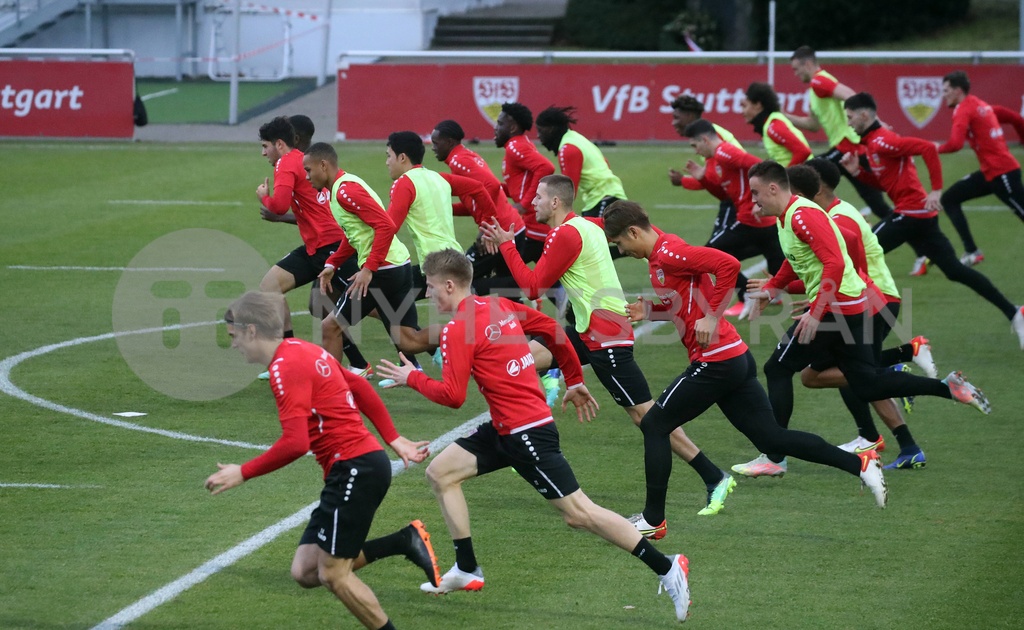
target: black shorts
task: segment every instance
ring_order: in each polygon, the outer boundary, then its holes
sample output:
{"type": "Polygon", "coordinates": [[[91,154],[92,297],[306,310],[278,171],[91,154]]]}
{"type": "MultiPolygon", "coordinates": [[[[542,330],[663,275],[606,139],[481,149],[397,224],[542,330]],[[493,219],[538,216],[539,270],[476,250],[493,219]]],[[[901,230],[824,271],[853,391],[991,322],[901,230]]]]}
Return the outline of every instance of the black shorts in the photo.
{"type": "MultiPolygon", "coordinates": [[[[489,253],[478,239],[465,252],[467,257],[473,265],[473,279],[475,280],[487,277],[492,275],[510,277],[511,273],[501,252],[489,253]]],[[[521,258],[524,257],[524,247],[529,240],[524,229],[514,236],[515,247],[521,258]]],[[[539,242],[542,252],[543,242],[539,242]]]]}
{"type": "Polygon", "coordinates": [[[641,427],[645,434],[651,431],[666,438],[672,430],[701,415],[716,403],[730,423],[761,449],[777,443],[774,439],[781,430],[775,419],[767,394],[757,379],[757,365],[749,350],[743,354],[720,362],[694,362],[668,386],[643,419],[641,427]]]}
{"type": "Polygon", "coordinates": [[[757,365],[749,350],[743,354],[725,361],[711,362],[694,361],[666,388],[648,413],[652,421],[661,422],[669,431],[698,417],[713,405],[717,404],[732,424],[746,434],[751,430],[750,426],[759,422],[776,424],[767,395],[757,380],[757,365]]]}
{"type": "Polygon", "coordinates": [[[808,344],[800,344],[793,335],[798,322],[794,322],[780,341],[775,351],[767,361],[780,363],[794,373],[798,373],[808,366],[826,369],[835,365],[845,369],[844,362],[860,369],[873,368],[876,364],[874,350],[869,340],[874,334],[874,318],[861,314],[836,317],[833,313],[826,313],[822,316],[818,330],[813,340],[808,344]]]}
{"type": "MultiPolygon", "coordinates": [[[[732,226],[736,221],[736,211],[734,206],[730,200],[721,200],[719,206],[719,208],[708,243],[715,238],[718,233],[732,226]]],[[[707,244],[704,246],[711,246],[707,244]]]]}
{"type": "Polygon", "coordinates": [[[352,459],[334,462],[326,478],[319,504],[312,512],[309,522],[300,539],[299,544],[316,544],[332,556],[340,558],[357,558],[367,538],[375,513],[385,496],[391,484],[391,463],[383,450],[377,450],[352,459]]]}
{"type": "Polygon", "coordinates": [[[583,211],[581,214],[586,217],[601,217],[608,206],[621,198],[609,195],[604,197],[596,204],[592,207],[583,211]]]}
{"type": "Polygon", "coordinates": [[[477,477],[510,466],[547,499],[558,499],[569,495],[580,488],[569,464],[560,450],[559,435],[554,421],[509,435],[500,435],[490,422],[482,424],[469,436],[457,439],[455,443],[475,456],[477,461],[477,477]]]}
{"type": "Polygon", "coordinates": [[[942,194],[941,201],[943,205],[959,205],[966,201],[990,195],[995,195],[1015,213],[1020,219],[1024,221],[1024,188],[1021,177],[1021,169],[1017,169],[997,176],[991,180],[986,180],[984,176],[980,171],[976,171],[964,177],[952,185],[942,194]]]}
{"type": "Polygon", "coordinates": [[[415,291],[415,301],[423,300],[426,296],[426,283],[425,276],[422,272],[420,265],[411,265],[411,276],[412,286],[415,291]]]}
{"type": "Polygon", "coordinates": [[[769,271],[773,274],[777,272],[785,258],[779,242],[777,227],[771,226],[759,228],[746,225],[735,221],[730,225],[714,234],[706,246],[722,251],[731,255],[741,261],[758,255],[763,255],[767,262],[769,271]]]}
{"type": "Polygon", "coordinates": [[[344,295],[338,300],[334,314],[339,321],[352,327],[376,309],[389,335],[393,326],[400,326],[418,329],[418,321],[415,300],[415,290],[413,286],[411,265],[405,264],[400,266],[379,270],[373,274],[366,297],[354,298],[344,295]]]}
{"type": "Polygon", "coordinates": [[[540,258],[544,250],[545,240],[537,240],[532,238],[526,237],[521,246],[517,240],[517,248],[524,263],[536,263],[540,258]]]}
{"type": "Polygon", "coordinates": [[[905,243],[909,243],[919,255],[924,255],[937,262],[940,258],[951,258],[958,261],[954,248],[939,226],[939,217],[919,218],[898,213],[894,213],[874,226],[873,231],[883,249],[886,253],[905,243]]]}
{"type": "Polygon", "coordinates": [[[671,416],[681,418],[683,423],[693,419],[731,393],[747,376],[748,371],[745,354],[740,357],[720,362],[693,362],[667,386],[655,403],[656,407],[664,410],[671,416]]]}
{"type": "MultiPolygon", "coordinates": [[[[323,270],[327,259],[338,249],[339,241],[324,246],[318,249],[311,255],[307,253],[304,245],[294,249],[277,262],[276,266],[290,273],[294,277],[296,287],[303,286],[315,280],[323,270]]],[[[359,270],[354,256],[343,263],[343,268],[338,270],[332,281],[346,279],[359,270]],[[350,269],[349,273],[344,273],[343,269],[350,269]]],[[[338,287],[344,286],[339,283],[338,287]]]]}
{"type": "MultiPolygon", "coordinates": [[[[880,365],[883,342],[891,332],[893,323],[897,320],[901,306],[900,302],[892,302],[886,304],[880,312],[870,317],[871,327],[870,332],[865,331],[864,341],[871,345],[875,362],[880,365]]],[[[836,358],[831,356],[822,355],[813,359],[809,365],[813,370],[820,372],[838,365],[836,358]]]]}
{"type": "Polygon", "coordinates": [[[564,327],[566,334],[573,346],[582,365],[590,364],[596,376],[618,405],[625,407],[635,406],[651,400],[651,393],[645,377],[634,358],[633,346],[614,346],[597,350],[587,348],[573,324],[564,327]]]}

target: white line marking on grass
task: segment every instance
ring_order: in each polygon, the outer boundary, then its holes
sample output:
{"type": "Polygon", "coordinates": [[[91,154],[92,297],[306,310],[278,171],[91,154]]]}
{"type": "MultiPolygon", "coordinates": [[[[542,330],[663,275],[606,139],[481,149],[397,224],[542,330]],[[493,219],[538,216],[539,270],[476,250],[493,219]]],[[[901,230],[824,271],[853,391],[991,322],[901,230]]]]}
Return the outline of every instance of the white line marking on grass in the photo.
{"type": "Polygon", "coordinates": [[[0,392],[49,410],[120,428],[150,433],[176,439],[194,442],[206,442],[257,450],[266,450],[270,446],[244,442],[199,436],[141,425],[107,417],[59,404],[30,394],[13,384],[10,378],[12,369],[24,361],[55,351],[88,343],[107,340],[122,336],[158,333],[165,331],[212,325],[220,322],[211,321],[110,333],[74,339],[45,346],[9,357],[0,362],[0,392]]]}
{"type": "Polygon", "coordinates": [[[180,267],[104,267],[82,266],[42,266],[20,265],[9,265],[6,269],[17,270],[44,271],[104,271],[127,272],[199,272],[220,273],[226,270],[223,268],[202,268],[180,267]]]}
{"type": "Polygon", "coordinates": [[[96,485],[67,485],[55,484],[33,483],[0,483],[0,488],[20,488],[43,489],[71,489],[86,488],[93,489],[103,487],[96,485]]]}
{"type": "MultiPolygon", "coordinates": [[[[116,630],[136,620],[159,606],[172,600],[185,591],[270,543],[282,534],[308,522],[310,511],[318,505],[318,501],[306,506],[290,516],[268,527],[246,540],[190,572],[144,597],[93,627],[93,630],[116,630]]],[[[476,416],[431,442],[429,446],[431,453],[438,453],[468,430],[489,419],[489,413],[485,412],[476,416]]],[[[392,475],[398,475],[406,470],[400,460],[392,460],[392,475]]]]}
{"type": "Polygon", "coordinates": [[[197,200],[155,200],[150,199],[146,200],[108,200],[108,204],[119,205],[131,205],[182,206],[240,206],[245,205],[240,201],[219,201],[197,200]]]}
{"type": "MultiPolygon", "coordinates": [[[[318,503],[314,502],[294,514],[263,530],[259,533],[197,568],[188,574],[157,590],[125,608],[92,628],[92,630],[116,630],[146,614],[161,605],[173,599],[188,589],[257,550],[291,529],[307,522],[309,513],[318,503]]],[[[461,433],[476,426],[489,418],[489,412],[483,412],[429,443],[430,453],[435,454],[460,437],[461,433]]],[[[668,322],[663,321],[645,322],[635,330],[633,335],[637,338],[648,334],[668,322]]],[[[392,460],[392,475],[401,474],[405,469],[400,460],[392,460]]]]}
{"type": "Polygon", "coordinates": [[[178,88],[172,88],[160,91],[141,96],[141,100],[145,102],[153,99],[168,95],[174,94],[178,92],[178,88]]]}
{"type": "Polygon", "coordinates": [[[307,521],[311,510],[319,503],[313,502],[292,515],[265,529],[178,579],[144,597],[93,627],[93,630],[111,630],[118,629],[144,615],[159,606],[173,599],[178,595],[238,561],[269,543],[285,532],[307,521]]]}

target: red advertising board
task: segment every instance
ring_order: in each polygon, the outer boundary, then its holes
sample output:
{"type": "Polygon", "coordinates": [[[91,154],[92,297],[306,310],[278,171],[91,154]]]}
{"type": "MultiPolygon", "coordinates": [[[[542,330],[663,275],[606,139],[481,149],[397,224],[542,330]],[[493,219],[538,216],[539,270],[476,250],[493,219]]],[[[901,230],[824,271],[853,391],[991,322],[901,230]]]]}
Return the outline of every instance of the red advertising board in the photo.
{"type": "MultiPolygon", "coordinates": [[[[338,71],[338,132],[348,139],[383,139],[392,131],[411,129],[427,136],[438,121],[450,118],[461,123],[468,137],[486,139],[493,136],[493,122],[503,101],[520,101],[536,113],[551,105],[577,107],[575,128],[592,139],[636,141],[680,140],[671,127],[671,101],[681,93],[693,93],[705,106],[705,117],[731,130],[741,141],[758,139],[740,113],[740,102],[749,83],[767,80],[766,65],[595,64],[591,65],[492,65],[374,64],[349,66],[338,71]]],[[[941,98],[942,77],[953,69],[966,69],[972,82],[972,93],[987,101],[1021,111],[1024,107],[1024,65],[897,64],[825,66],[842,82],[856,90],[873,93],[878,104],[880,118],[901,134],[942,141],[948,136],[951,117],[941,98]]],[[[776,86],[785,112],[805,113],[807,86],[799,82],[786,64],[776,65],[776,86]]],[[[809,141],[824,141],[824,134],[809,134],[809,141]]]]}
{"type": "Polygon", "coordinates": [[[134,67],[130,61],[84,61],[0,59],[0,137],[75,137],[132,138],[133,132],[134,67]]]}

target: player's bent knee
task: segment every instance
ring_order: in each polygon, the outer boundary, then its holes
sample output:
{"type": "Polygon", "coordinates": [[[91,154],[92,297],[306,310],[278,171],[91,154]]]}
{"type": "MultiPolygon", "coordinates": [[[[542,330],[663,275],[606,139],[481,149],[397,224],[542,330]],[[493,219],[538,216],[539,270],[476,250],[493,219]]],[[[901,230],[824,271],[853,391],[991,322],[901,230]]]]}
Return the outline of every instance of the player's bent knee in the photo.
{"type": "Polygon", "coordinates": [[[792,371],[777,361],[770,358],[765,364],[763,368],[763,372],[766,378],[792,378],[792,371]]]}
{"type": "Polygon", "coordinates": [[[660,407],[655,406],[643,417],[639,424],[640,429],[645,436],[663,437],[669,435],[679,424],[664,416],[660,407]]]}
{"type": "Polygon", "coordinates": [[[320,552],[316,545],[306,544],[300,544],[297,549],[291,565],[290,572],[291,576],[298,584],[304,588],[315,588],[321,586],[318,574],[318,556],[320,552]]]}
{"type": "Polygon", "coordinates": [[[819,388],[820,385],[819,380],[819,373],[813,370],[807,369],[801,371],[801,381],[803,386],[807,388],[819,388]]]}
{"type": "Polygon", "coordinates": [[[436,492],[446,485],[444,479],[446,475],[440,466],[435,466],[436,460],[428,465],[425,471],[425,476],[432,489],[436,492]]]}
{"type": "Polygon", "coordinates": [[[321,332],[324,337],[329,337],[334,338],[341,335],[341,326],[333,316],[328,316],[321,321],[321,332]]]}
{"type": "Polygon", "coordinates": [[[307,589],[316,588],[322,586],[316,567],[309,568],[300,566],[293,564],[291,571],[291,578],[302,587],[307,589]]]}
{"type": "Polygon", "coordinates": [[[581,518],[579,514],[567,512],[563,512],[563,521],[572,529],[586,529],[587,521],[581,518]]]}
{"type": "MultiPolygon", "coordinates": [[[[567,498],[565,503],[559,506],[563,520],[571,529],[590,529],[593,520],[590,515],[586,505],[573,498],[567,498]]],[[[588,498],[585,503],[590,503],[588,498]]]]}
{"type": "Polygon", "coordinates": [[[570,528],[591,530],[594,522],[593,511],[599,509],[582,490],[577,490],[569,496],[556,500],[555,506],[559,510],[564,521],[570,528]]]}

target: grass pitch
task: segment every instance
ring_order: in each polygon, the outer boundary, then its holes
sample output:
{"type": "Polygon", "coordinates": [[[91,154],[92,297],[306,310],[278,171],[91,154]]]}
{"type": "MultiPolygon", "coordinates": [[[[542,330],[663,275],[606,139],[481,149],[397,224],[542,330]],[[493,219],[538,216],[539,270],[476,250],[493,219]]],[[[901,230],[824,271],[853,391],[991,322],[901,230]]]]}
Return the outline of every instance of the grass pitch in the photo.
{"type": "MultiPolygon", "coordinates": [[[[98,423],[97,417],[190,436],[267,445],[280,433],[267,385],[253,381],[223,399],[191,400],[164,392],[139,376],[138,354],[108,337],[42,352],[43,346],[112,333],[125,309],[118,290],[135,277],[115,270],[35,270],[13,266],[123,268],[160,238],[187,229],[212,230],[235,237],[246,246],[224,264],[246,261],[239,280],[203,289],[211,312],[133,310],[150,328],[217,319],[217,309],[300,241],[294,228],[260,221],[254,191],[270,170],[256,145],[4,143],[5,226],[0,236],[0,345],[12,385],[36,399],[0,398],[0,586],[0,628],[89,628],[99,623],[310,504],[321,489],[319,470],[310,457],[213,499],[201,487],[218,462],[242,462],[259,452],[252,448],[186,440],[98,423]],[[139,419],[112,416],[123,411],[145,412],[139,419]]],[[[991,306],[934,270],[923,278],[907,278],[913,253],[904,247],[888,257],[898,283],[913,295],[904,314],[913,333],[930,336],[941,372],[960,368],[990,396],[995,411],[988,417],[944,400],[920,399],[908,422],[928,457],[927,469],[889,473],[890,507],[880,512],[855,479],[834,470],[792,460],[785,479],[742,480],[720,516],[698,517],[705,489],[686,465],[676,465],[668,502],[669,534],[657,547],[691,557],[691,626],[701,628],[764,628],[1017,627],[1023,611],[1024,484],[1011,471],[1021,448],[1022,354],[1004,318],[991,306]]],[[[419,593],[420,572],[402,559],[386,559],[361,572],[398,628],[665,628],[674,624],[671,603],[642,563],[590,535],[568,530],[538,495],[510,471],[466,483],[477,553],[488,580],[483,592],[435,598],[419,593]]],[[[303,591],[287,575],[299,530],[293,529],[135,620],[137,628],[217,628],[358,627],[339,602],[323,590],[303,591]]],[[[563,448],[587,494],[608,508],[628,515],[642,508],[644,491],[641,435],[594,381],[602,414],[589,426],[559,414],[563,448]]],[[[606,147],[606,156],[632,198],[647,206],[658,225],[701,245],[715,214],[710,196],[669,187],[665,171],[686,161],[687,146],[606,147]]],[[[235,379],[238,370],[211,378],[204,356],[228,353],[232,364],[254,377],[259,370],[230,355],[221,325],[149,334],[157,342],[153,362],[178,385],[201,390],[212,381],[235,379]],[[161,364],[158,350],[184,348],[198,339],[190,365],[161,364]]],[[[967,213],[986,258],[980,268],[1016,303],[1024,302],[1024,279],[1018,270],[1024,230],[1008,209],[967,213]]],[[[430,529],[443,571],[455,561],[440,514],[417,466],[396,477],[371,534],[380,536],[421,517],[430,529]]],[[[432,405],[409,390],[382,394],[403,435],[432,440],[486,409],[475,389],[457,412],[432,405]]],[[[839,444],[855,432],[836,392],[798,388],[792,427],[814,431],[839,444]]],[[[723,469],[754,456],[753,448],[714,409],[686,427],[693,440],[723,469]]],[[[672,333],[662,328],[639,342],[636,355],[656,394],[684,367],[687,356],[672,333]]],[[[382,144],[337,144],[343,166],[387,194],[382,144]]],[[[738,326],[761,363],[776,341],[767,322],[738,326]]],[[[648,290],[645,264],[625,259],[617,263],[628,298],[648,290]]],[[[359,329],[362,349],[371,360],[393,355],[378,325],[370,321],[359,329]]],[[[947,185],[977,166],[972,153],[943,157],[947,185]]],[[[172,267],[209,266],[207,254],[186,241],[172,267]]],[[[188,282],[169,270],[157,298],[186,299],[188,282]]],[[[295,317],[296,333],[310,339],[316,329],[307,315],[295,317]]],[[[469,219],[456,219],[461,242],[468,243],[474,231],[469,219]]],[[[293,311],[303,311],[308,294],[300,290],[291,295],[293,311]]],[[[475,147],[497,168],[500,154],[490,146],[475,147]]],[[[998,207],[991,196],[973,206],[998,207]]]]}

